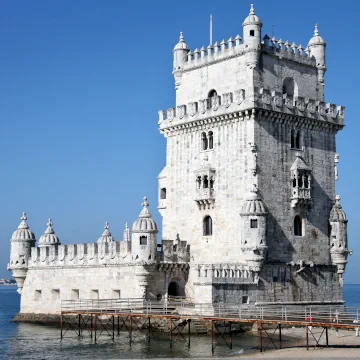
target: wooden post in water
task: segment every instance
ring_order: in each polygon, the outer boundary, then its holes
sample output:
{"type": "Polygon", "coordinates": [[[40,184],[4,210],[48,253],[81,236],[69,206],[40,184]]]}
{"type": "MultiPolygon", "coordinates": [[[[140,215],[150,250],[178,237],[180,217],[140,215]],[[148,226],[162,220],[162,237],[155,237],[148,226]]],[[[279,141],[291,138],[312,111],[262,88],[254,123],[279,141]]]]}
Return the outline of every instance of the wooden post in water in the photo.
{"type": "Polygon", "coordinates": [[[132,339],[132,320],[133,320],[131,315],[130,317],[130,345],[131,347],[132,339]]]}
{"type": "Polygon", "coordinates": [[[214,354],[214,325],[212,319],[211,322],[211,330],[212,346],[212,354],[214,354]]]}
{"type": "Polygon", "coordinates": [[[231,325],[232,325],[230,321],[229,324],[229,329],[230,343],[230,349],[232,349],[232,329],[231,325]]]}
{"type": "Polygon", "coordinates": [[[170,325],[169,332],[170,344],[170,348],[172,348],[172,320],[170,317],[170,325]]]}
{"type": "Polygon", "coordinates": [[[281,350],[282,340],[281,325],[281,323],[279,323],[278,327],[279,325],[279,343],[280,341],[279,347],[281,350]]]}
{"type": "Polygon", "coordinates": [[[325,328],[326,342],[326,346],[328,347],[329,346],[328,337],[328,327],[325,328]]]}
{"type": "Polygon", "coordinates": [[[115,318],[116,317],[112,316],[112,338],[114,342],[114,340],[115,334],[114,336],[115,332],[115,318]]]}
{"type": "Polygon", "coordinates": [[[95,342],[96,344],[97,336],[96,329],[97,331],[96,325],[97,319],[97,315],[94,314],[94,336],[95,342]]]}
{"type": "Polygon", "coordinates": [[[90,314],[90,336],[92,340],[93,334],[93,316],[94,315],[90,314]]]}
{"type": "Polygon", "coordinates": [[[80,338],[81,334],[81,314],[79,314],[78,317],[78,335],[80,338]]]}
{"type": "Polygon", "coordinates": [[[306,348],[308,351],[308,327],[306,324],[306,348]]]}
{"type": "Polygon", "coordinates": [[[263,348],[262,350],[263,345],[262,330],[262,322],[260,321],[259,320],[258,325],[260,333],[260,352],[262,352],[263,348]]]}
{"type": "Polygon", "coordinates": [[[151,328],[151,321],[149,316],[148,321],[148,342],[150,342],[151,328]]]}
{"type": "Polygon", "coordinates": [[[60,317],[60,326],[61,332],[60,330],[61,334],[61,342],[63,338],[63,316],[61,312],[60,317]]]}
{"type": "Polygon", "coordinates": [[[120,318],[118,315],[117,320],[117,334],[120,335],[120,319],[118,318],[120,318]]]}
{"type": "Polygon", "coordinates": [[[188,322],[188,346],[190,349],[190,332],[191,328],[190,330],[191,319],[188,319],[187,324],[188,322]]]}

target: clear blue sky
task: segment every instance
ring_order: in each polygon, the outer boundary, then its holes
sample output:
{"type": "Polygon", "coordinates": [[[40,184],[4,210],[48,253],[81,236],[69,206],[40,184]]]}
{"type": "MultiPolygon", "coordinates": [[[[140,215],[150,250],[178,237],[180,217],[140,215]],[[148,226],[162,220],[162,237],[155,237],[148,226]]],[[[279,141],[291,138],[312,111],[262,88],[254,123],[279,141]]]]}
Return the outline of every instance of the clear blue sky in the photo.
{"type": "MultiPolygon", "coordinates": [[[[0,4],[0,163],[0,277],[11,277],[6,268],[9,257],[10,236],[20,222],[21,211],[27,211],[29,222],[38,239],[45,229],[48,216],[52,217],[55,230],[63,243],[95,242],[102,232],[105,221],[109,221],[114,237],[121,239],[125,221],[132,223],[140,212],[143,195],[148,196],[154,218],[160,224],[161,218],[157,211],[157,176],[165,164],[165,140],[157,131],[157,111],[174,106],[174,80],[172,74],[172,50],[178,39],[179,32],[183,31],[187,42],[192,49],[209,43],[209,14],[213,13],[214,41],[228,38],[242,32],[242,22],[249,12],[250,1],[230,1],[222,2],[211,0],[154,1],[76,0],[51,1],[39,0],[29,1],[3,0],[0,4]]],[[[346,127],[337,137],[340,179],[337,183],[337,191],[342,197],[342,203],[349,219],[349,243],[355,254],[350,257],[345,280],[349,283],[360,283],[360,247],[357,237],[360,221],[358,209],[360,204],[357,147],[359,143],[360,123],[357,116],[359,100],[359,25],[360,1],[268,1],[254,1],[256,11],[263,23],[263,34],[270,34],[273,23],[276,37],[305,46],[312,35],[314,24],[318,21],[320,33],[327,42],[326,101],[346,106],[346,127]]]]}

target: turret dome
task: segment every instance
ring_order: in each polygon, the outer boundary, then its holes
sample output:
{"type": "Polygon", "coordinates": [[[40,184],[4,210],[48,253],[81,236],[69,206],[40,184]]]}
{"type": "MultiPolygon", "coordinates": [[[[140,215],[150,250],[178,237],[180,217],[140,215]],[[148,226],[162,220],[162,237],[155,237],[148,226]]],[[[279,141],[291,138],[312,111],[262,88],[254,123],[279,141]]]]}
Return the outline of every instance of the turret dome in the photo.
{"type": "Polygon", "coordinates": [[[21,222],[18,227],[16,231],[13,234],[11,240],[14,241],[35,241],[35,236],[34,234],[29,227],[26,221],[27,217],[25,212],[23,212],[21,218],[21,222]]]}
{"type": "Polygon", "coordinates": [[[143,208],[140,214],[139,213],[139,218],[133,223],[132,232],[135,233],[158,232],[157,226],[155,222],[152,218],[151,214],[148,208],[149,204],[147,201],[147,197],[143,197],[144,202],[142,204],[143,208]]]}
{"type": "Polygon", "coordinates": [[[312,38],[310,40],[308,44],[308,48],[309,47],[316,45],[326,45],[325,41],[323,39],[319,34],[318,27],[317,23],[315,26],[314,34],[312,38]]]}
{"type": "Polygon", "coordinates": [[[55,234],[55,232],[53,228],[52,227],[53,224],[51,219],[48,219],[47,228],[45,232],[40,238],[38,244],[39,247],[55,245],[59,245],[61,244],[59,239],[55,234]]]}
{"type": "Polygon", "coordinates": [[[109,225],[107,221],[105,224],[104,231],[97,241],[97,243],[107,243],[115,241],[114,237],[111,234],[109,230],[109,225]]]}
{"type": "Polygon", "coordinates": [[[176,50],[189,50],[188,45],[185,43],[183,33],[184,32],[180,32],[180,36],[179,41],[174,48],[174,52],[176,50]]]}
{"type": "Polygon", "coordinates": [[[243,27],[247,25],[259,25],[261,28],[262,24],[259,18],[255,13],[254,7],[252,3],[251,5],[250,12],[248,16],[245,19],[242,25],[243,27]]]}
{"type": "Polygon", "coordinates": [[[258,193],[258,189],[256,185],[254,184],[252,188],[250,189],[250,193],[246,200],[245,204],[243,205],[242,214],[243,215],[250,215],[255,214],[253,215],[267,214],[267,209],[264,203],[260,197],[258,193]]]}
{"type": "Polygon", "coordinates": [[[341,199],[339,195],[338,194],[335,198],[335,203],[332,208],[330,214],[330,222],[347,222],[347,220],[345,212],[344,212],[340,203],[340,199],[341,199]]]}

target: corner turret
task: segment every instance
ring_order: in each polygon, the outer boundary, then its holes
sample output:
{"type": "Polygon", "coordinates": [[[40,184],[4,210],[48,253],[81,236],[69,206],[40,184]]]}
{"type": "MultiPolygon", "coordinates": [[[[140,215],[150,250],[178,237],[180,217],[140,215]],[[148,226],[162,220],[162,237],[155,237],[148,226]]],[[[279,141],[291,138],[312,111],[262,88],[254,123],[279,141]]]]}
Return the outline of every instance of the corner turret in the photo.
{"type": "Polygon", "coordinates": [[[23,212],[21,218],[21,222],[17,229],[13,234],[11,240],[11,245],[10,262],[8,265],[7,269],[12,271],[12,275],[15,279],[18,287],[18,293],[21,294],[23,286],[26,276],[28,269],[28,261],[31,255],[31,247],[35,246],[36,239],[34,234],[29,227],[26,221],[27,219],[26,214],[27,213],[23,212]]]}
{"type": "Polygon", "coordinates": [[[186,61],[187,61],[187,57],[189,50],[188,46],[187,45],[184,40],[184,37],[182,32],[180,32],[180,36],[179,41],[176,45],[173,50],[174,56],[173,69],[173,73],[175,80],[175,84],[176,90],[181,83],[181,72],[186,61]]]}
{"type": "Polygon", "coordinates": [[[97,241],[97,243],[109,243],[115,241],[114,237],[111,234],[109,230],[109,224],[107,221],[105,224],[104,230],[102,234],[97,241]]]}
{"type": "Polygon", "coordinates": [[[347,261],[347,257],[349,253],[352,254],[352,250],[348,250],[347,237],[347,220],[346,215],[342,208],[340,204],[340,197],[338,194],[335,198],[335,203],[330,213],[329,221],[331,226],[330,243],[330,251],[332,263],[337,266],[337,272],[339,276],[339,282],[343,285],[343,274],[344,274],[347,261]]]}
{"type": "Polygon", "coordinates": [[[149,204],[147,201],[147,197],[144,197],[144,200],[142,204],[143,208],[140,214],[138,219],[134,223],[132,229],[132,242],[131,249],[133,260],[137,262],[141,262],[152,263],[156,261],[157,239],[157,235],[158,231],[157,226],[155,222],[152,218],[151,214],[148,208],[149,204]]]}
{"type": "Polygon", "coordinates": [[[261,49],[261,32],[262,24],[259,18],[255,13],[253,4],[251,4],[250,12],[248,16],[244,21],[242,25],[243,29],[243,40],[245,47],[246,64],[250,69],[254,69],[257,65],[259,61],[261,49]]]}
{"type": "Polygon", "coordinates": [[[250,190],[250,193],[243,206],[242,213],[240,214],[242,218],[242,231],[241,248],[245,254],[245,258],[250,267],[250,269],[256,273],[258,277],[265,259],[267,250],[266,237],[266,224],[268,211],[263,201],[259,195],[257,186],[254,184],[250,190]]]}
{"type": "Polygon", "coordinates": [[[326,43],[323,39],[319,34],[318,27],[316,23],[313,37],[309,40],[308,47],[309,55],[314,57],[316,60],[316,65],[318,72],[318,80],[322,85],[324,82],[324,75],[326,71],[326,67],[325,52],[326,43]]]}

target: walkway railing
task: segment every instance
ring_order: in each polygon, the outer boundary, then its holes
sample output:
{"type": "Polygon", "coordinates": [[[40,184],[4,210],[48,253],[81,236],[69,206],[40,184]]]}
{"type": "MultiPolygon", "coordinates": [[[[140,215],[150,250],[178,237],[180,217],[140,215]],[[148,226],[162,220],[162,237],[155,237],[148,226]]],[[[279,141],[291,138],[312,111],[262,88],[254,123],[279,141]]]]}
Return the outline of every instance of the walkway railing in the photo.
{"type": "Polygon", "coordinates": [[[227,319],[233,321],[255,321],[259,320],[270,321],[314,323],[333,325],[347,325],[358,326],[360,309],[341,306],[320,305],[310,306],[291,305],[283,306],[264,306],[229,304],[222,304],[194,303],[190,302],[186,299],[173,299],[162,301],[153,301],[133,298],[131,299],[112,299],[80,300],[63,300],[61,303],[61,311],[63,314],[68,313],[83,313],[103,315],[122,314],[142,315],[146,316],[187,317],[194,319],[212,318],[213,319],[227,319]]]}

